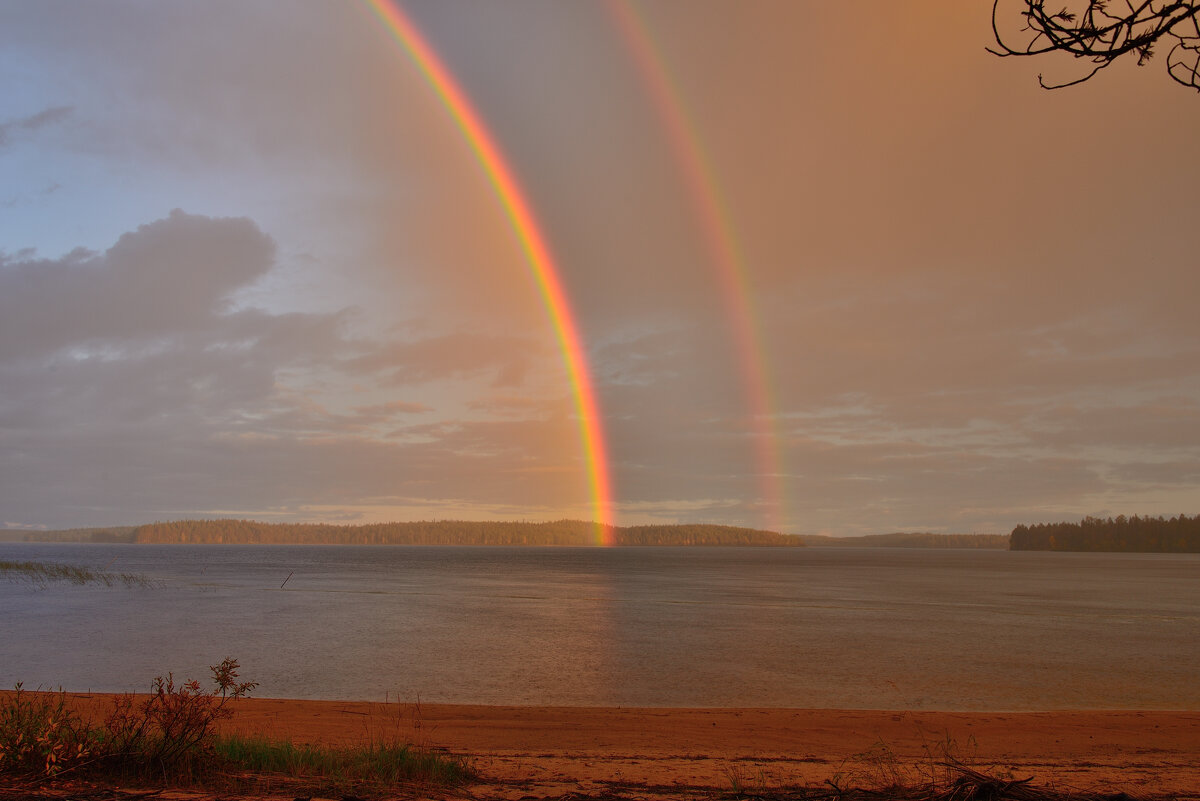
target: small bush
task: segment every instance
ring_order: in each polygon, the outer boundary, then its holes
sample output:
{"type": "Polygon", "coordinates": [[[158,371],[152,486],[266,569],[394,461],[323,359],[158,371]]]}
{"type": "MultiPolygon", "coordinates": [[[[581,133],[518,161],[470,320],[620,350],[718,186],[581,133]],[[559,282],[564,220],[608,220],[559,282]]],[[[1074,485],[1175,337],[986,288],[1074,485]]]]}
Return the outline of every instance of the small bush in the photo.
{"type": "Polygon", "coordinates": [[[155,678],[150,698],[140,701],[128,693],[117,698],[100,734],[104,744],[104,760],[112,766],[135,772],[148,769],[171,773],[186,772],[212,757],[213,726],[216,722],[233,714],[225,705],[231,699],[246,696],[257,684],[253,682],[237,683],[239,663],[227,657],[218,665],[210,667],[218,691],[204,691],[195,679],[176,686],[172,674],[155,678]]]}
{"type": "Polygon", "coordinates": [[[94,731],[67,707],[65,693],[28,692],[18,683],[13,694],[0,705],[0,773],[52,778],[67,770],[71,770],[86,762],[91,757],[94,746],[94,731]]]}
{"type": "Polygon", "coordinates": [[[52,778],[65,771],[87,766],[125,775],[180,775],[211,758],[214,722],[232,714],[226,707],[227,701],[247,695],[257,685],[253,682],[238,683],[238,661],[228,658],[211,668],[217,690],[205,692],[195,680],[176,686],[172,675],[155,678],[151,697],[141,700],[128,694],[117,697],[101,728],[86,723],[67,707],[65,693],[28,693],[19,683],[14,694],[0,703],[0,773],[52,778]]]}

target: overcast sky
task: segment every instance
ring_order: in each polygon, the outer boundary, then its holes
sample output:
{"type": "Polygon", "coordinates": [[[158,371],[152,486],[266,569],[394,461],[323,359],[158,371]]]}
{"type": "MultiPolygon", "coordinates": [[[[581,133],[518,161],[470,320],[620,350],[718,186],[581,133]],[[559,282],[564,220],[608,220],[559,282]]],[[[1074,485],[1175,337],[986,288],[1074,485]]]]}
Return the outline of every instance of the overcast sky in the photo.
{"type": "MultiPolygon", "coordinates": [[[[1046,93],[1035,76],[1070,77],[1074,64],[989,56],[990,3],[649,0],[637,4],[693,150],[709,167],[713,198],[743,258],[745,297],[730,299],[685,156],[620,16],[602,2],[432,0],[404,4],[485,119],[510,162],[555,253],[593,368],[610,453],[617,522],[712,522],[846,535],[904,530],[1005,533],[1016,524],[1096,515],[1200,513],[1200,327],[1197,240],[1200,98],[1168,80],[1161,63],[1119,66],[1084,86],[1046,93]],[[757,406],[739,337],[736,309],[752,310],[767,404],[757,406]],[[779,463],[764,476],[764,436],[779,463]]],[[[550,519],[593,516],[570,384],[548,315],[495,193],[444,107],[375,15],[357,1],[78,2],[0,0],[0,525],[54,528],[228,515],[266,520],[550,519]]]]}

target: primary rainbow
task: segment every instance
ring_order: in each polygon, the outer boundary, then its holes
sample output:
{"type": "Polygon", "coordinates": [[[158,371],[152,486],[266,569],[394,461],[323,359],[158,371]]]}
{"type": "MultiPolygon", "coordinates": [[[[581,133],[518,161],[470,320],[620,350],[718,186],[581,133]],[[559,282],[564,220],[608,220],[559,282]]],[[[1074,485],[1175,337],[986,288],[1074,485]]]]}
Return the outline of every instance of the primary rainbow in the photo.
{"type": "Polygon", "coordinates": [[[517,180],[494,139],[467,96],[416,26],[395,0],[363,0],[393,36],[439,98],[457,126],[486,175],[504,210],[532,273],[555,330],[575,399],[598,544],[609,545],[613,542],[611,488],[606,447],[597,398],[586,353],[560,275],[545,239],[517,180]]]}
{"type": "Polygon", "coordinates": [[[638,12],[634,0],[611,0],[608,4],[621,35],[633,56],[668,136],[672,151],[686,180],[715,265],[726,313],[736,344],[744,392],[750,412],[750,424],[764,509],[763,527],[779,531],[784,516],[781,482],[783,471],[774,424],[769,375],[765,362],[766,351],[759,333],[748,279],[746,263],[731,216],[723,205],[719,183],[701,144],[701,140],[689,118],[683,96],[672,80],[664,59],[655,46],[650,30],[638,12]]]}

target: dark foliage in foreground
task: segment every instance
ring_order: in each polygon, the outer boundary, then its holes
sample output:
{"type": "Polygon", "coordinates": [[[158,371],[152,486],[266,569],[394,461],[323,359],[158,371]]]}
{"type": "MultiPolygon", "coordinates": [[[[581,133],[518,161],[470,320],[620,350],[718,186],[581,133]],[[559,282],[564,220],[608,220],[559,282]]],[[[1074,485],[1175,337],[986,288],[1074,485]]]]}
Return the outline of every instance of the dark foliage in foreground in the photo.
{"type": "MultiPolygon", "coordinates": [[[[171,675],[156,678],[149,696],[118,695],[100,726],[86,721],[73,709],[65,692],[29,692],[19,684],[13,692],[0,697],[0,798],[37,798],[36,789],[74,782],[88,784],[96,797],[129,797],[115,789],[118,784],[253,788],[283,784],[330,791],[351,786],[379,789],[414,784],[456,785],[474,775],[464,760],[418,748],[393,737],[378,737],[361,747],[332,748],[234,736],[217,736],[215,724],[233,714],[227,703],[250,694],[257,683],[238,681],[238,661],[227,658],[211,669],[216,690],[204,691],[195,680],[177,684],[171,675]]],[[[72,791],[70,798],[89,797],[72,791]]]]}
{"type": "Polygon", "coordinates": [[[139,698],[129,694],[119,695],[101,727],[84,721],[68,704],[65,692],[29,692],[18,683],[13,693],[0,700],[0,774],[52,779],[66,773],[99,773],[106,776],[139,777],[149,774],[178,777],[212,761],[215,722],[231,715],[226,703],[250,693],[257,683],[238,681],[238,661],[228,658],[211,668],[216,690],[204,691],[195,679],[177,685],[171,675],[156,678],[150,696],[139,698]]]}

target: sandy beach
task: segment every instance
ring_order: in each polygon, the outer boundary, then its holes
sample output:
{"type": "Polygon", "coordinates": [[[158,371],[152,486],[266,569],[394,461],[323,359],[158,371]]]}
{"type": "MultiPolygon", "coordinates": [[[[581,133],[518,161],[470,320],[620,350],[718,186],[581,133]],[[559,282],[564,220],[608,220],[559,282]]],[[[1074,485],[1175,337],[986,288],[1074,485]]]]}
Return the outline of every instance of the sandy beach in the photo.
{"type": "MultiPolygon", "coordinates": [[[[1128,794],[1137,798],[1200,798],[1200,712],[1081,711],[986,713],[769,709],[655,709],[473,706],[432,704],[240,699],[233,704],[234,716],[222,724],[224,731],[263,735],[299,743],[352,744],[375,738],[395,738],[466,757],[482,777],[466,791],[478,799],[504,799],[578,797],[687,798],[744,787],[819,786],[832,779],[845,786],[878,783],[889,771],[911,769],[942,757],[944,751],[979,770],[1005,771],[1055,789],[1128,794]]],[[[74,695],[75,702],[95,710],[107,707],[106,695],[74,695]]]]}

